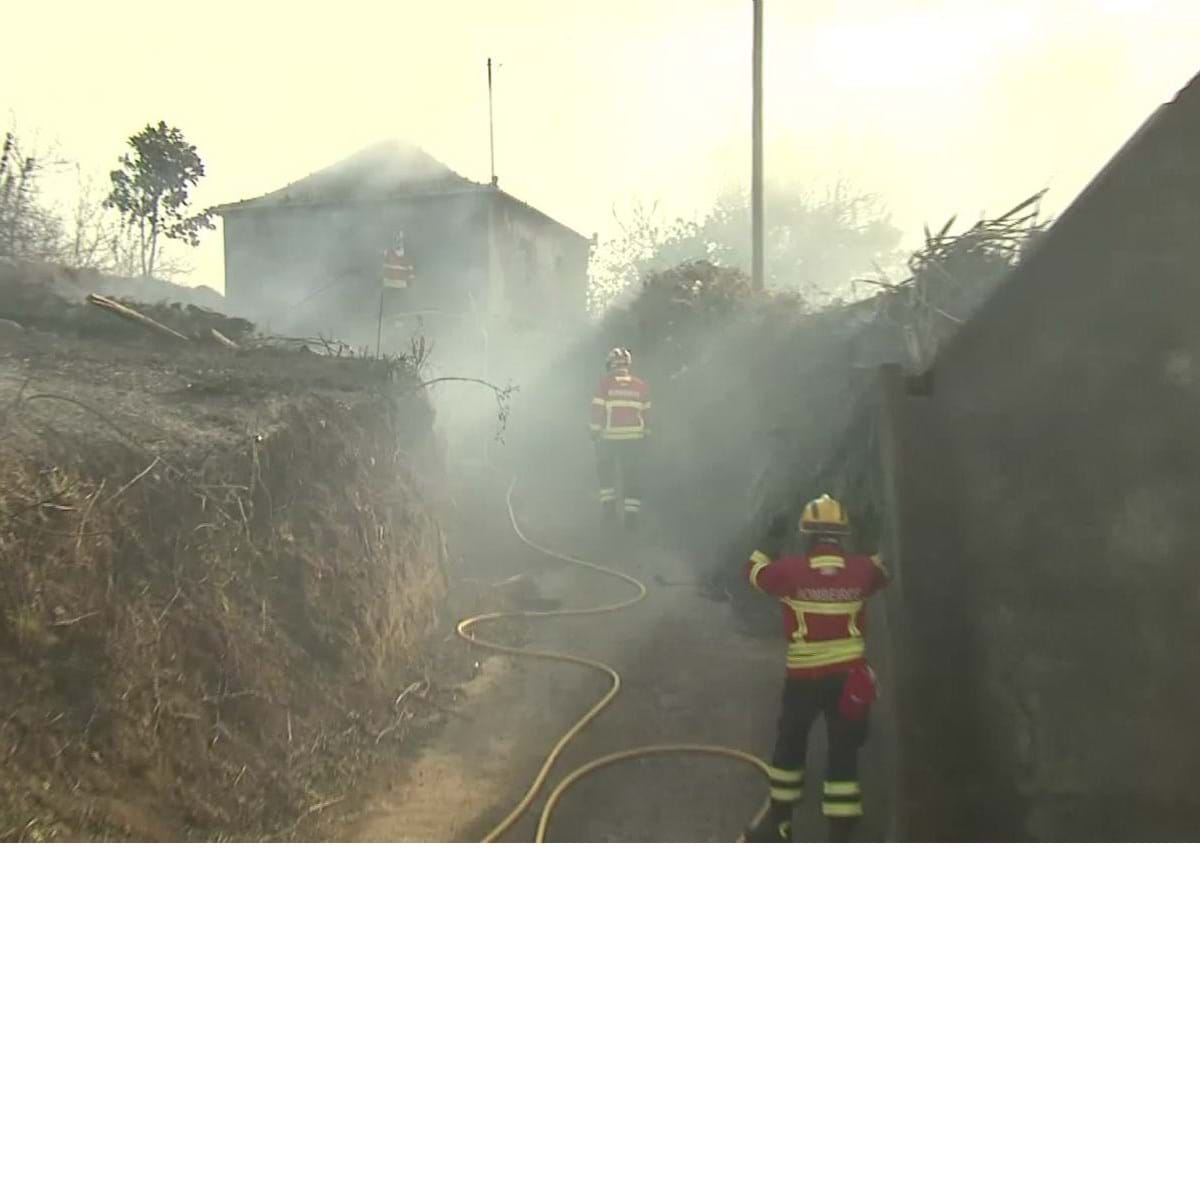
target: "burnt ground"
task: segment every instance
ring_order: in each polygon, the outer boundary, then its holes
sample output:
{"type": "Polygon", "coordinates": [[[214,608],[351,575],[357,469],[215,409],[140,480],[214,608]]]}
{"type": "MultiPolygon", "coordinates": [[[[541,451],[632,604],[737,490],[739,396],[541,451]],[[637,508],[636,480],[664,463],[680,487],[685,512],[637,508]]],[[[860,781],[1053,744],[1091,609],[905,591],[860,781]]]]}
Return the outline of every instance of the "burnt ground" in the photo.
{"type": "Polygon", "coordinates": [[[193,466],[218,452],[236,448],[248,435],[269,433],[284,423],[298,396],[356,393],[360,386],[351,363],[307,353],[275,352],[236,355],[202,345],[180,345],[143,334],[132,344],[125,340],[125,325],[115,322],[120,339],[86,338],[50,332],[15,335],[0,329],[0,385],[5,399],[4,448],[39,453],[74,439],[92,442],[98,438],[129,442],[193,466]],[[29,400],[41,394],[65,395],[89,407],[56,400],[29,400]]]}
{"type": "MultiPolygon", "coordinates": [[[[614,666],[624,678],[619,697],[565,752],[541,798],[569,769],[607,752],[654,742],[714,742],[769,756],[782,677],[782,637],[752,636],[726,599],[705,595],[693,566],[671,549],[653,521],[633,536],[603,527],[593,507],[590,477],[577,489],[565,489],[562,478],[525,481],[518,493],[517,509],[528,534],[547,545],[626,570],[648,584],[646,600],[616,614],[493,625],[486,635],[597,658],[614,666]]],[[[605,690],[602,677],[581,667],[478,653],[455,711],[396,776],[378,779],[361,806],[345,814],[338,835],[362,840],[472,840],[480,837],[516,803],[558,736],[605,690]]],[[[617,765],[580,782],[560,804],[549,833],[554,841],[733,841],[765,795],[760,774],[736,762],[699,758],[660,758],[617,765]]],[[[518,541],[509,528],[503,505],[506,475],[478,470],[459,474],[456,491],[459,507],[473,515],[474,534],[458,569],[494,581],[519,580],[491,591],[490,604],[456,609],[457,617],[505,605],[507,591],[520,587],[522,604],[569,607],[623,599],[629,589],[618,581],[547,560],[518,541]]],[[[889,835],[889,805],[883,791],[883,745],[874,737],[864,756],[868,811],[863,839],[880,840],[889,835]]],[[[824,823],[819,814],[821,738],[815,736],[808,794],[796,826],[796,840],[824,841],[824,823]]],[[[541,803],[509,835],[508,840],[531,840],[541,803]]]]}

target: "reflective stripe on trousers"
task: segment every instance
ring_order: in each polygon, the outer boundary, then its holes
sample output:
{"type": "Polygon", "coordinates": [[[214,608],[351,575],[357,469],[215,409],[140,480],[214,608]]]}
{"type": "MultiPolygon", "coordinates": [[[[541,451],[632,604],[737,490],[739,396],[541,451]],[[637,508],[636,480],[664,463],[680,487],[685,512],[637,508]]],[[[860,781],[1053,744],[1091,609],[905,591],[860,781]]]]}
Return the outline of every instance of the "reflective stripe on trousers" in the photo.
{"type": "Polygon", "coordinates": [[[822,812],[829,817],[854,817],[862,814],[861,788],[858,779],[857,753],[867,738],[868,721],[851,721],[841,715],[839,705],[846,674],[840,671],[828,675],[813,677],[789,677],[785,682],[781,703],[776,744],[770,769],[770,798],[777,803],[794,803],[802,798],[809,733],[814,723],[822,716],[826,723],[828,747],[826,778],[823,789],[822,812]]]}

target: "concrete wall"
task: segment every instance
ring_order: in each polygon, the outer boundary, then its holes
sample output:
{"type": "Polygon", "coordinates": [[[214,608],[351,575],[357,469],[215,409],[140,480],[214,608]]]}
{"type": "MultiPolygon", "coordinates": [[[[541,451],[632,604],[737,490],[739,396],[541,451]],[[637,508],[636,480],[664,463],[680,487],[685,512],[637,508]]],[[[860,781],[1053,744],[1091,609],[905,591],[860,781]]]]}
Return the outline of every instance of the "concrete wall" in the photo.
{"type": "Polygon", "coordinates": [[[1044,239],[1037,252],[969,323],[936,363],[927,387],[890,376],[885,383],[885,463],[891,482],[899,579],[889,618],[896,641],[899,834],[916,838],[1200,838],[1200,741],[1193,732],[1200,709],[1200,471],[1200,157],[1200,96],[1195,85],[1147,125],[1044,239]]]}
{"type": "Polygon", "coordinates": [[[544,323],[581,316],[586,299],[588,246],[583,239],[564,236],[558,228],[522,206],[501,201],[496,206],[495,239],[495,278],[492,300],[493,311],[511,314],[514,322],[544,323]]]}
{"type": "Polygon", "coordinates": [[[589,248],[585,239],[567,234],[558,226],[524,206],[500,195],[494,207],[489,322],[491,341],[491,370],[496,378],[529,380],[530,367],[553,360],[570,340],[578,336],[586,318],[587,273],[589,248]]]}

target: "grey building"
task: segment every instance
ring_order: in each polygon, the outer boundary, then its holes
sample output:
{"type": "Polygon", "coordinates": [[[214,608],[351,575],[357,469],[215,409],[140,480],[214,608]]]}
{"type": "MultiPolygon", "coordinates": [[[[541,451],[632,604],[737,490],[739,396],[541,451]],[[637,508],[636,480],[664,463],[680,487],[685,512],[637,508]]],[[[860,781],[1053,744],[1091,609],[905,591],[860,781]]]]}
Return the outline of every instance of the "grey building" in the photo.
{"type": "Polygon", "coordinates": [[[265,195],[217,207],[224,224],[226,295],[231,309],[281,333],[330,335],[373,347],[382,305],[384,349],[399,349],[417,332],[462,347],[464,364],[476,365],[500,344],[511,347],[532,338],[558,337],[584,319],[590,240],[495,186],[470,181],[414,146],[389,140],[265,195]],[[383,288],[384,273],[407,285],[383,288]]]}

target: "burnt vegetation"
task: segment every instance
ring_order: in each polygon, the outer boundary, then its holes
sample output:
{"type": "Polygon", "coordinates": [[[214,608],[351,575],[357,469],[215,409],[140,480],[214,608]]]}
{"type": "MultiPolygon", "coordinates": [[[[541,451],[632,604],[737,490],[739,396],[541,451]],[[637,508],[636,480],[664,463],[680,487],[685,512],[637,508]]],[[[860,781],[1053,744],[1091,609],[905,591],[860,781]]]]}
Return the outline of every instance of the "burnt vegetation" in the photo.
{"type": "MultiPolygon", "coordinates": [[[[397,680],[420,680],[424,641],[438,623],[445,586],[443,538],[425,496],[437,489],[426,392],[410,359],[372,360],[269,346],[237,353],[202,346],[162,349],[142,330],[141,345],[27,333],[0,358],[0,837],[312,837],[327,810],[381,751],[405,736],[431,686],[413,687],[399,702],[397,680]]],[[[119,337],[140,336],[106,316],[119,337]]]]}

